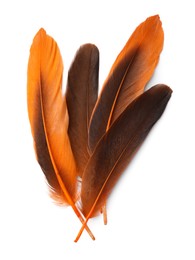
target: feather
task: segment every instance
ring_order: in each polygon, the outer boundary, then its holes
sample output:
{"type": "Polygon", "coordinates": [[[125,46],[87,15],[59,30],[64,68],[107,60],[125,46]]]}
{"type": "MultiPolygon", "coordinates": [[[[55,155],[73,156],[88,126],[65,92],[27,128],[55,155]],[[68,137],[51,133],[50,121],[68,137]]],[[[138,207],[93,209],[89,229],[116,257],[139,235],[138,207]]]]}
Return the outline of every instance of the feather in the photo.
{"type": "Polygon", "coordinates": [[[92,115],[89,131],[89,147],[91,152],[93,151],[99,140],[117,118],[133,100],[143,92],[147,83],[150,79],[158,62],[160,53],[161,53],[163,47],[164,35],[160,19],[158,15],[147,18],[147,20],[139,25],[129,39],[115,61],[105,82],[99,98],[92,115]]]}
{"type": "Polygon", "coordinates": [[[94,107],[97,100],[98,92],[98,83],[99,61],[99,52],[96,46],[91,44],[86,44],[82,46],[77,52],[73,62],[69,70],[66,94],[67,105],[68,109],[69,117],[69,123],[68,132],[74,157],[76,162],[77,170],[78,175],[81,176],[87,163],[89,158],[88,139],[88,133],[89,121],[94,107]]]}
{"type": "Polygon", "coordinates": [[[42,28],[35,37],[31,47],[28,68],[28,105],[29,119],[31,124],[31,128],[38,160],[41,166],[51,188],[61,200],[67,203],[68,199],[62,192],[57,176],[59,175],[66,187],[67,191],[73,199],[75,198],[76,178],[76,170],[74,158],[71,149],[67,132],[68,122],[68,116],[65,97],[63,97],[61,88],[62,84],[62,78],[63,68],[62,59],[57,45],[51,37],[47,36],[45,31],[42,28]]]}
{"type": "Polygon", "coordinates": [[[53,198],[59,200],[64,203],[71,205],[79,219],[83,222],[83,219],[80,214],[74,203],[76,199],[76,167],[74,158],[72,152],[67,131],[68,129],[68,115],[65,97],[62,93],[62,81],[63,65],[61,55],[58,47],[55,41],[41,28],[34,39],[31,47],[28,68],[27,91],[28,111],[31,128],[37,159],[44,173],[52,192],[53,198]]]}
{"type": "Polygon", "coordinates": [[[100,140],[93,153],[83,175],[81,195],[82,205],[82,213],[86,216],[86,220],[75,241],[79,239],[83,229],[89,218],[94,217],[104,204],[117,181],[139,147],[146,137],[152,127],[162,114],[171,96],[172,90],[168,87],[164,85],[157,85],[148,90],[133,101],[118,118],[100,140]]]}

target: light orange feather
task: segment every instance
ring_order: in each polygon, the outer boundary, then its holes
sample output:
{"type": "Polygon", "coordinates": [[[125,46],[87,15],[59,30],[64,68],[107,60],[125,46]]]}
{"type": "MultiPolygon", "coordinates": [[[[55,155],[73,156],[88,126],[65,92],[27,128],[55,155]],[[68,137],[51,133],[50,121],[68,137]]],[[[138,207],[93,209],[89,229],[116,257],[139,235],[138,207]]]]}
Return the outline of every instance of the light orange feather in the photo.
{"type": "MultiPolygon", "coordinates": [[[[34,142],[37,159],[46,177],[52,193],[53,198],[58,201],[71,205],[74,211],[82,223],[84,220],[75,205],[76,197],[76,167],[67,131],[68,131],[68,114],[65,97],[62,92],[62,81],[63,65],[61,55],[58,47],[55,41],[41,28],[34,39],[31,47],[28,68],[27,94],[29,118],[34,142]]],[[[87,226],[87,230],[92,238],[95,239],[88,227],[87,226]]]]}
{"type": "MultiPolygon", "coordinates": [[[[31,48],[28,67],[28,109],[31,128],[35,143],[35,148],[37,151],[36,146],[42,145],[40,138],[41,131],[45,138],[49,154],[55,173],[57,179],[60,177],[66,188],[65,188],[72,198],[75,198],[76,184],[76,168],[67,132],[68,124],[68,116],[65,98],[62,93],[62,82],[63,64],[59,49],[55,41],[50,37],[46,33],[42,28],[35,37],[31,48]]],[[[63,196],[65,203],[69,200],[67,196],[63,196]]]]}

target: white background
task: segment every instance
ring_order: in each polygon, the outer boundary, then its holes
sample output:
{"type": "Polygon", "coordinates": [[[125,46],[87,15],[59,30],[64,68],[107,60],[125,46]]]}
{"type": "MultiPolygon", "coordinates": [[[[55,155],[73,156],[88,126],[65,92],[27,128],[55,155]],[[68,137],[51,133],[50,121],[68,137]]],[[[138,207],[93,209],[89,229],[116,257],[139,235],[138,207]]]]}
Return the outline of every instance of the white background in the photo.
{"type": "Polygon", "coordinates": [[[5,260],[18,259],[22,260],[41,259],[95,259],[129,259],[133,260],[154,259],[186,259],[190,260],[195,259],[195,126],[195,76],[195,14],[194,1],[161,1],[155,0],[113,1],[56,1],[0,1],[0,159],[1,166],[0,177],[0,259],[5,260]],[[35,159],[27,113],[26,96],[26,71],[30,45],[35,34],[41,26],[58,42],[64,61],[64,84],[66,85],[67,72],[76,51],[81,44],[89,42],[96,44],[100,51],[100,88],[117,55],[135,28],[150,15],[159,14],[161,18],[165,34],[165,42],[159,65],[149,85],[160,83],[165,83],[173,89],[172,97],[163,116],[155,126],[130,165],[115,188],[108,202],[108,225],[104,226],[101,216],[88,222],[96,237],[96,241],[91,241],[85,231],[77,245],[73,241],[81,225],[70,208],[60,208],[54,205],[48,196],[45,181],[40,168],[35,159]]]}

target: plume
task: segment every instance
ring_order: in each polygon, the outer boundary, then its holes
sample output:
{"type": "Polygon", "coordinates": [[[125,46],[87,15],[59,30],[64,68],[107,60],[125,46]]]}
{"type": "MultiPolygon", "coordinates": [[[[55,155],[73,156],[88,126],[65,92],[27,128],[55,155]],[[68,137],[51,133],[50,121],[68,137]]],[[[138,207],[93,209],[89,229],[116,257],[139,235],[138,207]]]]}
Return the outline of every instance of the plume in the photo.
{"type": "MultiPolygon", "coordinates": [[[[83,175],[81,194],[82,206],[82,211],[86,218],[85,223],[99,211],[104,204],[118,179],[147,135],[154,124],[161,116],[171,96],[172,90],[165,85],[156,85],[135,99],[124,111],[112,125],[100,140],[89,161],[83,175]]],[[[76,242],[79,238],[85,225],[84,223],[76,239],[76,242]]]]}
{"type": "Polygon", "coordinates": [[[68,133],[68,114],[65,97],[62,93],[62,81],[63,65],[61,55],[58,47],[55,41],[41,28],[34,39],[31,47],[28,68],[27,91],[28,111],[32,134],[34,141],[34,145],[37,159],[44,173],[51,190],[52,196],[54,199],[63,203],[71,205],[76,214],[83,223],[83,220],[74,203],[76,200],[76,167],[69,140],[68,133]]]}
{"type": "Polygon", "coordinates": [[[104,84],[99,98],[92,115],[89,130],[89,147],[91,152],[93,151],[99,140],[117,118],[133,100],[143,92],[147,83],[150,79],[158,62],[160,53],[161,53],[163,47],[164,35],[161,22],[159,16],[155,15],[147,19],[137,27],[116,59],[104,84]]]}
{"type": "Polygon", "coordinates": [[[98,96],[98,83],[99,61],[99,52],[96,46],[92,44],[86,44],[82,46],[77,52],[73,62],[69,70],[66,94],[67,105],[68,109],[69,117],[69,123],[68,132],[74,157],[76,162],[78,176],[82,176],[85,167],[89,159],[88,139],[88,135],[89,121],[98,96]]]}

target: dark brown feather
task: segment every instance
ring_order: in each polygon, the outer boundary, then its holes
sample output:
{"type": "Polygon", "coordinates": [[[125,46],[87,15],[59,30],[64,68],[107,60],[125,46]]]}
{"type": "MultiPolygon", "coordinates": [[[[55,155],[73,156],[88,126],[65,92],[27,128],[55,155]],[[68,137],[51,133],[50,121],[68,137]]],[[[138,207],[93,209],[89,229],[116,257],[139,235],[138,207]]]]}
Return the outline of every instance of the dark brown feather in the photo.
{"type": "Polygon", "coordinates": [[[145,86],[150,79],[158,62],[160,53],[161,53],[163,47],[164,35],[160,19],[158,15],[147,18],[146,22],[141,23],[136,29],[127,42],[125,46],[115,61],[105,82],[101,93],[92,115],[89,131],[89,146],[92,153],[97,143],[110,126],[131,102],[144,91],[145,86]]]}
{"type": "MultiPolygon", "coordinates": [[[[135,152],[144,140],[152,127],[162,114],[171,96],[172,90],[168,87],[164,85],[158,85],[153,87],[144,93],[132,102],[118,118],[109,129],[99,142],[87,166],[83,176],[81,195],[82,205],[82,211],[86,218],[86,223],[89,218],[94,216],[101,209],[108,197],[116,182],[130,161],[135,152]]],[[[84,224],[77,238],[78,239],[84,227],[84,224]]]]}
{"type": "Polygon", "coordinates": [[[73,62],[69,70],[68,77],[66,96],[68,110],[69,116],[69,123],[68,132],[72,148],[76,163],[78,176],[82,176],[84,169],[85,168],[89,158],[88,139],[88,135],[89,121],[98,96],[98,83],[99,61],[99,52],[96,46],[91,44],[86,44],[82,46],[77,52],[73,62]]]}

